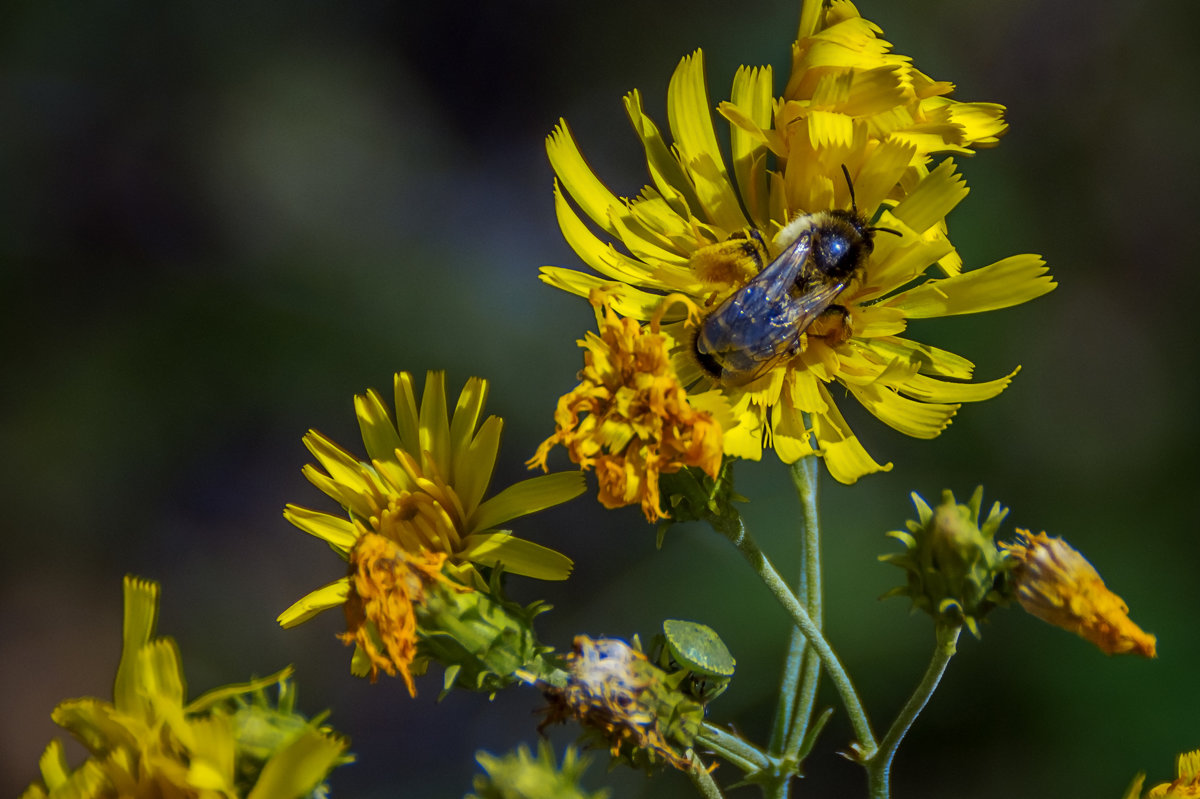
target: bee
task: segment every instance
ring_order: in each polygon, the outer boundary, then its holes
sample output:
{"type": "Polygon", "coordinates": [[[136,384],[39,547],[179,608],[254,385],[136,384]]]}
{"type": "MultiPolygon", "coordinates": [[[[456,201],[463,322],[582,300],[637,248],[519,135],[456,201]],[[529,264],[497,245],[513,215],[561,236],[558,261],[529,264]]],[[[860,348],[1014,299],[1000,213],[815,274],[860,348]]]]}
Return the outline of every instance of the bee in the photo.
{"type": "Polygon", "coordinates": [[[871,227],[866,217],[857,210],[851,185],[851,209],[835,209],[802,215],[788,223],[775,238],[783,248],[779,255],[714,310],[701,322],[694,347],[698,362],[711,377],[726,384],[744,384],[766,373],[772,366],[796,354],[800,345],[800,337],[818,319],[836,316],[844,329],[848,310],[834,302],[864,266],[874,247],[874,231],[889,229],[871,227]]]}

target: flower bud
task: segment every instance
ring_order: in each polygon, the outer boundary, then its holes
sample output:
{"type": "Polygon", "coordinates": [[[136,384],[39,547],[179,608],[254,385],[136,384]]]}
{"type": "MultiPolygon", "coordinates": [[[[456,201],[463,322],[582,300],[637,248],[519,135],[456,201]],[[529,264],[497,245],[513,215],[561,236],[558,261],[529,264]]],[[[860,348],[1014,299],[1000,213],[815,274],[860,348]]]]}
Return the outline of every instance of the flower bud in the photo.
{"type": "Polygon", "coordinates": [[[1002,545],[1016,562],[1013,573],[1015,597],[1027,612],[1049,623],[1080,635],[1108,654],[1135,652],[1146,657],[1156,657],[1156,638],[1142,630],[1128,616],[1128,605],[1107,587],[1100,575],[1084,556],[1060,538],[1051,538],[1044,533],[1031,535],[1028,530],[1017,530],[1016,542],[1002,545]]]}
{"type": "Polygon", "coordinates": [[[550,742],[544,739],[539,743],[537,758],[533,757],[528,747],[520,745],[515,752],[502,756],[496,756],[480,751],[475,757],[486,773],[474,778],[474,792],[464,799],[607,799],[608,791],[587,792],[577,784],[591,761],[588,757],[580,758],[575,747],[567,747],[561,765],[557,764],[550,742]]]}
{"type": "Polygon", "coordinates": [[[1001,589],[1009,564],[1003,551],[997,547],[993,537],[1008,511],[996,502],[983,525],[978,524],[983,492],[979,486],[966,506],[957,503],[951,491],[944,490],[941,503],[934,510],[915,492],[912,496],[920,520],[907,522],[908,532],[893,531],[886,534],[904,543],[907,551],[880,556],[880,560],[899,566],[907,571],[907,584],[890,590],[885,596],[910,596],[914,608],[928,612],[939,624],[964,625],[978,638],[979,634],[978,622],[995,606],[1005,602],[1001,589]]]}

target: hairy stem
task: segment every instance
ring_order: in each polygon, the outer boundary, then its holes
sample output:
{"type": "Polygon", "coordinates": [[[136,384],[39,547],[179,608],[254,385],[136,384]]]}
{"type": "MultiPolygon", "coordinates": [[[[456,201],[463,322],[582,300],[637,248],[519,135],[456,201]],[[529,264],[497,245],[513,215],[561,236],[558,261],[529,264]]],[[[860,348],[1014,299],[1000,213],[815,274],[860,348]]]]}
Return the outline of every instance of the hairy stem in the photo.
{"type": "Polygon", "coordinates": [[[927,703],[940,681],[951,659],[956,652],[956,646],[961,630],[961,625],[948,625],[938,624],[936,628],[937,642],[930,662],[922,679],[893,722],[874,754],[863,759],[868,775],[869,794],[872,799],[887,799],[890,790],[889,785],[890,769],[893,758],[903,738],[927,703]]]}
{"type": "Polygon", "coordinates": [[[839,693],[857,738],[857,748],[860,758],[866,760],[875,754],[877,745],[866,713],[847,673],[818,627],[750,535],[742,519],[738,517],[723,524],[715,525],[716,529],[730,539],[804,635],[839,693]]]}

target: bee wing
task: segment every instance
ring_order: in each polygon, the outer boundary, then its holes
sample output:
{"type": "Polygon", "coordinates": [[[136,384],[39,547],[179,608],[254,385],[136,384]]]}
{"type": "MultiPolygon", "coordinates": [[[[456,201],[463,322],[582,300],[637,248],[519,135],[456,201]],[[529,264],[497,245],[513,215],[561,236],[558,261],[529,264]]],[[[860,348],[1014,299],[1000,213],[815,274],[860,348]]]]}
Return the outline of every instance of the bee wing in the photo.
{"type": "Polygon", "coordinates": [[[729,368],[728,361],[745,359],[755,364],[774,356],[781,348],[785,349],[795,337],[794,325],[797,317],[795,302],[789,293],[809,258],[812,235],[805,231],[782,253],[762,271],[720,305],[703,322],[697,344],[699,352],[712,355],[729,368]]]}

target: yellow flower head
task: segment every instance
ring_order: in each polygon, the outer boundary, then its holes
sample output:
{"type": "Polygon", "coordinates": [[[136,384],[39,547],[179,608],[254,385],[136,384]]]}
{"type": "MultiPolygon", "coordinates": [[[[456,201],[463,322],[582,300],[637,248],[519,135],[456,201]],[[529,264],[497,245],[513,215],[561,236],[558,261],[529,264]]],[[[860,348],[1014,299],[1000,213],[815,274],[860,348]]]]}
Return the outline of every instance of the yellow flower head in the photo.
{"type": "Polygon", "coordinates": [[[545,693],[550,705],[542,726],[574,719],[593,735],[608,745],[613,756],[623,756],[635,764],[649,766],[661,761],[683,771],[692,767],[688,752],[704,718],[702,706],[668,685],[667,674],[649,662],[643,653],[616,639],[593,639],[582,635],[575,638],[573,650],[567,657],[568,680],[565,686],[545,685],[545,693]]]}
{"type": "Polygon", "coordinates": [[[579,473],[555,473],[522,481],[484,500],[498,451],[502,421],[493,415],[480,423],[488,382],[473,377],[462,391],[453,415],[448,413],[442,372],[429,372],[420,405],[416,401],[411,374],[395,375],[396,416],[374,389],[354,399],[368,459],[360,459],[313,430],[303,440],[325,471],[309,464],[303,471],[310,481],[342,506],[349,518],[289,505],[283,515],[300,529],[325,541],[350,564],[350,574],[301,598],[277,618],[284,627],[294,626],[329,608],[345,605],[349,628],[343,639],[359,644],[351,667],[354,674],[375,676],[379,670],[402,675],[412,691],[411,666],[416,637],[414,608],[433,584],[447,585],[444,574],[461,590],[490,591],[478,567],[502,567],[504,571],[547,580],[564,580],[570,573],[572,561],[560,553],[516,537],[499,526],[515,518],[564,502],[585,490],[579,473]]]}
{"type": "Polygon", "coordinates": [[[599,498],[604,507],[613,508],[639,503],[651,524],[666,513],[660,507],[659,474],[675,472],[685,466],[698,466],[715,479],[722,460],[722,430],[711,414],[694,407],[670,365],[671,338],[660,331],[656,321],[645,327],[632,319],[618,317],[599,289],[590,298],[596,307],[599,335],[590,332],[579,344],[586,350],[578,388],[560,398],[555,414],[556,433],[541,444],[528,465],[546,468],[546,457],[555,443],[565,445],[572,460],[584,469],[594,468],[599,479],[599,498]]]}
{"type": "Polygon", "coordinates": [[[159,585],[127,576],[124,582],[124,624],[122,652],[111,702],[93,698],[67,700],[54,709],[52,719],[75,735],[91,756],[75,770],[67,764],[61,741],[52,741],[38,762],[43,781],[30,786],[21,799],[98,799],[112,797],[219,797],[264,796],[295,797],[322,792],[321,784],[332,767],[352,760],[345,753],[346,741],[292,711],[293,694],[286,679],[291,669],[246,684],[222,686],[188,703],[178,648],[171,639],[154,637],[158,609],[159,585]],[[279,703],[271,708],[261,691],[271,685],[279,685],[279,703]],[[258,699],[253,704],[245,700],[249,695],[258,699]]]}
{"type": "Polygon", "coordinates": [[[1146,794],[1146,799],[1195,799],[1200,798],[1200,750],[1180,754],[1177,759],[1177,779],[1170,783],[1164,783],[1154,787],[1146,794]]]}
{"type": "Polygon", "coordinates": [[[1099,574],[1086,558],[1060,538],[1050,538],[1044,532],[1032,536],[1028,530],[1017,530],[1016,542],[1001,546],[1019,562],[1013,571],[1016,598],[1027,612],[1049,623],[1079,635],[1108,654],[1132,652],[1148,657],[1156,656],[1156,638],[1140,629],[1128,616],[1128,607],[1122,599],[1107,588],[1099,574]]]}
{"type": "Polygon", "coordinates": [[[730,124],[731,161],[719,150],[700,52],[683,59],[669,84],[667,112],[672,144],[643,112],[640,93],[626,95],[625,107],[643,146],[652,183],[633,199],[615,196],[588,167],[564,121],[547,140],[548,155],[558,178],[555,191],[557,217],[567,242],[598,276],[558,267],[543,267],[543,281],[583,297],[603,286],[619,315],[645,321],[659,316],[672,343],[672,367],[690,392],[716,391],[721,398],[724,455],[757,460],[768,445],[786,462],[819,453],[836,479],[847,483],[889,466],[874,461],[851,431],[835,404],[829,384],[838,382],[878,419],[913,438],[934,438],[947,426],[961,403],[989,399],[1004,389],[1013,375],[972,385],[973,364],[963,357],[904,337],[909,320],[994,310],[1025,302],[1054,288],[1040,257],[1021,254],[966,273],[946,233],[945,217],[968,193],[951,159],[932,167],[929,157],[993,144],[1005,128],[1000,105],[960,102],[945,97],[953,87],[917,72],[846,0],[836,0],[824,11],[821,3],[805,3],[805,34],[793,47],[793,69],[782,98],[773,96],[771,68],[741,69],[734,78],[730,99],[717,109],[730,124]],[[713,370],[696,344],[720,310],[747,299],[746,290],[768,290],[765,309],[798,308],[805,312],[757,322],[760,341],[744,341],[731,333],[725,343],[744,354],[761,345],[743,381],[713,370]],[[813,272],[820,236],[816,221],[836,212],[863,220],[854,233],[863,239],[862,260],[836,279],[813,272]],[[754,287],[790,251],[801,274],[754,287]],[[598,238],[583,217],[607,234],[598,238]]]}

